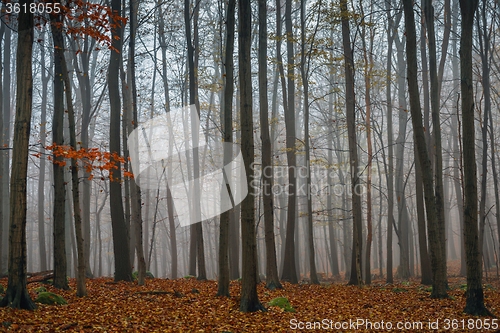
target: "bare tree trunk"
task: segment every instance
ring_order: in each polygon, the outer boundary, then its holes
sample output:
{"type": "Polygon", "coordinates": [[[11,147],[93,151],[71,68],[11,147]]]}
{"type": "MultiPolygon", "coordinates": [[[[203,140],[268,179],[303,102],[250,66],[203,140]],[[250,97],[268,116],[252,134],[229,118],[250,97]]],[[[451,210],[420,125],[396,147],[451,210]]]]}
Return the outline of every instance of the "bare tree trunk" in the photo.
{"type": "MultiPolygon", "coordinates": [[[[171,254],[171,278],[176,280],[178,272],[178,264],[177,241],[175,223],[173,197],[167,185],[167,206],[170,232],[171,254]]],[[[164,17],[162,11],[162,7],[158,1],[159,9],[159,38],[162,55],[162,73],[164,85],[165,102],[166,106],[166,112],[170,112],[170,104],[169,89],[167,73],[167,47],[164,26],[164,17]]],[[[169,140],[169,156],[173,155],[173,144],[172,140],[169,140]]],[[[169,180],[172,179],[172,168],[168,167],[167,176],[169,180]]]]}
{"type": "MultiPolygon", "coordinates": [[[[223,102],[223,142],[229,144],[233,141],[232,128],[232,112],[234,84],[234,63],[233,59],[235,30],[235,22],[236,0],[230,0],[227,7],[226,26],[226,44],[224,60],[225,62],[225,80],[223,102]]],[[[218,281],[218,287],[217,296],[230,296],[229,287],[230,272],[229,271],[229,230],[231,219],[230,217],[234,210],[229,210],[222,213],[220,217],[219,252],[218,281]]],[[[225,145],[224,150],[224,166],[232,157],[232,151],[228,150],[229,145],[225,145]]]]}
{"type": "MultiPolygon", "coordinates": [[[[301,64],[300,68],[304,95],[304,123],[305,161],[307,173],[306,181],[307,209],[307,239],[310,273],[310,282],[313,284],[319,284],[316,268],[315,257],[314,234],[311,185],[310,154],[309,121],[309,76],[309,72],[311,56],[311,49],[317,29],[317,25],[311,40],[309,50],[306,51],[306,19],[305,21],[306,0],[301,0],[300,6],[301,6],[300,14],[301,18],[301,64]]],[[[320,11],[318,8],[318,14],[320,11]]]]}
{"type": "Polygon", "coordinates": [[[351,270],[349,285],[362,285],[363,281],[361,276],[362,231],[362,225],[361,198],[359,190],[360,181],[359,176],[357,148],[356,129],[355,101],[354,82],[354,66],[353,51],[351,46],[349,22],[349,14],[347,8],[347,0],[341,0],[340,5],[342,21],[342,34],[343,44],[344,66],[346,81],[346,117],[348,133],[349,156],[351,172],[352,210],[353,224],[351,270]]]}
{"type": "MultiPolygon", "coordinates": [[[[64,159],[60,156],[53,154],[53,161],[54,185],[53,231],[54,235],[54,287],[62,289],[69,289],[67,278],[66,234],[65,218],[66,208],[66,189],[64,175],[64,159]]],[[[62,21],[60,17],[54,17],[51,26],[54,48],[54,83],[53,87],[54,103],[53,121],[52,125],[53,143],[59,146],[64,145],[64,135],[63,131],[64,121],[64,87],[62,61],[61,57],[65,54],[57,51],[64,48],[64,42],[61,38],[62,21]]]]}
{"type": "Polygon", "coordinates": [[[393,157],[393,128],[392,93],[391,89],[392,85],[392,58],[393,42],[395,31],[394,24],[391,12],[391,0],[386,0],[386,8],[388,20],[388,30],[387,34],[388,42],[387,69],[386,89],[387,109],[387,133],[388,139],[387,143],[388,149],[388,163],[383,165],[386,167],[388,197],[387,240],[386,246],[387,258],[387,270],[386,283],[393,283],[393,254],[392,245],[394,218],[393,212],[394,206],[394,181],[393,172],[394,168],[393,157]]]}
{"type": "MultiPolygon", "coordinates": [[[[11,36],[12,34],[11,29],[7,28],[5,32],[3,52],[4,59],[3,60],[3,96],[2,104],[3,114],[3,125],[1,137],[1,141],[2,146],[10,147],[10,135],[11,109],[11,36]]],[[[2,214],[1,216],[3,221],[10,221],[10,210],[8,197],[10,197],[9,192],[10,149],[6,149],[0,152],[0,163],[2,163],[2,174],[0,179],[2,202],[1,210],[2,214]]],[[[8,262],[9,227],[8,223],[4,222],[2,226],[2,246],[1,268],[3,273],[7,268],[8,262]]]]}
{"type": "MultiPolygon", "coordinates": [[[[119,160],[113,159],[117,170],[110,170],[110,207],[113,238],[113,244],[115,260],[115,281],[132,281],[132,271],[129,256],[129,238],[125,221],[124,216],[121,188],[121,164],[119,160]]],[[[110,104],[110,138],[109,147],[111,153],[120,154],[120,121],[121,105],[119,89],[119,69],[122,46],[122,30],[121,23],[112,17],[112,48],[110,59],[108,77],[108,84],[110,104]]],[[[120,0],[111,0],[112,15],[121,15],[121,4],[120,0]]]]}
{"type": "Polygon", "coordinates": [[[251,166],[254,161],[254,140],[253,135],[251,65],[251,5],[250,0],[240,0],[238,9],[239,23],[238,38],[240,101],[241,149],[244,162],[248,187],[248,194],[242,202],[241,207],[242,249],[242,276],[240,306],[240,311],[245,312],[252,312],[264,309],[258,298],[257,289],[257,255],[256,250],[254,192],[255,190],[251,185],[251,181],[253,180],[254,172],[251,166]]]}
{"type": "MultiPolygon", "coordinates": [[[[369,49],[367,49],[366,40],[366,25],[362,25],[362,42],[363,46],[364,68],[365,90],[365,97],[366,119],[365,118],[368,156],[367,167],[366,191],[367,197],[367,237],[366,241],[365,270],[365,284],[371,284],[371,250],[373,234],[372,227],[372,193],[371,189],[372,175],[372,167],[373,153],[371,129],[371,84],[372,70],[374,65],[373,58],[373,50],[374,30],[370,28],[370,42],[369,49]]],[[[360,2],[363,17],[364,16],[362,2],[360,2]]],[[[372,1],[370,11],[373,12],[373,3],[372,1]]],[[[369,16],[369,20],[371,20],[371,13],[369,16]]]]}
{"type": "Polygon", "coordinates": [[[285,18],[287,49],[287,83],[288,85],[287,104],[284,108],[286,132],[286,142],[288,166],[288,201],[287,214],[286,235],[284,261],[282,275],[282,279],[294,283],[298,283],[296,260],[295,232],[296,216],[296,187],[297,183],[296,174],[296,159],[295,144],[296,140],[295,125],[295,89],[294,66],[294,50],[293,41],[292,20],[291,16],[292,10],[292,0],[286,0],[285,5],[285,18]]]}
{"type": "MultiPolygon", "coordinates": [[[[78,167],[76,159],[72,157],[71,162],[72,196],[73,202],[73,212],[75,224],[76,241],[77,249],[77,296],[81,297],[86,296],[85,273],[86,266],[85,263],[83,238],[81,213],[79,188],[78,167]]],[[[68,75],[68,71],[64,54],[64,48],[56,48],[56,52],[60,53],[59,58],[61,60],[62,70],[62,76],[65,84],[66,106],[68,110],[70,145],[74,151],[78,150],[76,139],[76,132],[75,117],[72,99],[72,89],[70,80],[68,75]]],[[[56,30],[56,34],[55,39],[59,40],[60,45],[63,39],[61,30],[56,30]]]]}
{"type": "Polygon", "coordinates": [[[434,153],[434,175],[435,187],[434,191],[435,195],[437,214],[437,221],[438,223],[436,227],[438,244],[441,248],[441,253],[444,258],[438,259],[441,266],[439,269],[446,280],[446,241],[445,228],[444,195],[443,174],[441,130],[439,96],[440,89],[438,79],[437,71],[436,48],[434,25],[434,9],[430,0],[424,0],[423,5],[423,9],[425,16],[425,20],[427,24],[427,30],[429,49],[429,68],[431,95],[431,109],[433,129],[434,153]]]}
{"type": "MultiPolygon", "coordinates": [[[[138,126],[138,116],[136,96],[137,96],[136,87],[135,64],[135,40],[137,28],[137,16],[139,5],[139,1],[135,0],[129,0],[130,22],[129,54],[127,68],[127,84],[129,91],[130,110],[129,117],[130,120],[127,124],[127,130],[129,134],[138,126]]],[[[143,245],[142,212],[141,188],[136,183],[134,179],[131,179],[129,183],[130,187],[131,217],[131,228],[134,232],[135,236],[134,240],[136,244],[130,245],[135,247],[138,263],[138,285],[144,285],[146,274],[146,265],[144,256],[143,245]]]]}
{"type": "MultiPolygon", "coordinates": [[[[483,245],[485,236],[484,234],[486,219],[487,182],[488,168],[488,130],[489,116],[491,112],[491,98],[490,75],[490,55],[489,57],[491,32],[487,25],[486,2],[482,1],[480,16],[477,20],[477,28],[479,35],[479,54],[481,58],[482,70],[481,81],[483,89],[484,101],[483,117],[481,133],[482,133],[481,180],[480,186],[481,196],[479,207],[479,233],[478,246],[480,258],[482,257],[483,245]]],[[[494,145],[494,141],[490,144],[494,145]]]]}
{"type": "Polygon", "coordinates": [[[439,243],[437,227],[438,223],[438,211],[436,204],[431,164],[426,145],[418,88],[417,77],[416,34],[412,0],[403,0],[405,20],[406,34],[407,72],[408,88],[410,100],[410,108],[415,142],[417,147],[418,159],[422,171],[424,191],[424,197],[426,205],[427,221],[428,232],[431,252],[431,262],[433,274],[433,283],[431,297],[436,298],[443,298],[447,297],[446,284],[446,263],[442,247],[439,243]]]}
{"type": "MultiPolygon", "coordinates": [[[[185,0],[184,5],[184,18],[187,44],[189,79],[189,95],[190,105],[195,105],[198,113],[198,117],[200,117],[199,104],[197,97],[197,65],[195,49],[191,35],[191,25],[190,0],[185,0]]],[[[206,269],[204,247],[202,223],[197,223],[191,226],[192,237],[191,238],[191,242],[195,242],[195,245],[191,245],[192,249],[196,248],[196,259],[198,267],[198,280],[206,280],[206,269]]],[[[193,193],[199,193],[199,167],[199,155],[197,150],[193,150],[193,164],[195,167],[193,171],[193,178],[195,181],[193,193]]],[[[198,44],[197,25],[197,21],[199,6],[196,6],[193,14],[194,18],[194,43],[198,44]]],[[[196,204],[193,208],[193,213],[197,216],[199,212],[199,208],[196,204]]],[[[199,202],[195,197],[193,202],[199,202]]]]}
{"type": "Polygon", "coordinates": [[[262,146],[262,182],[263,196],[266,254],[266,287],[271,290],[282,288],[278,275],[276,256],[276,252],[274,230],[274,214],[273,195],[272,191],[273,185],[273,175],[268,173],[272,166],[272,149],[268,117],[268,86],[267,77],[268,73],[267,58],[267,4],[265,0],[259,0],[258,4],[259,12],[259,51],[258,55],[259,67],[259,98],[262,146]]]}
{"type": "Polygon", "coordinates": [[[45,67],[45,49],[41,47],[41,58],[42,70],[41,74],[42,78],[42,94],[40,126],[40,159],[38,187],[38,232],[40,264],[40,271],[47,271],[47,259],[45,233],[45,183],[46,159],[44,155],[46,143],[46,128],[47,118],[46,114],[48,91],[48,85],[50,78],[48,71],[50,69],[45,67]]]}
{"type": "MultiPolygon", "coordinates": [[[[0,272],[4,271],[3,264],[3,246],[6,244],[3,238],[4,234],[3,229],[5,224],[3,207],[4,197],[2,194],[3,190],[2,189],[3,184],[1,183],[3,180],[3,150],[0,150],[0,176],[2,177],[0,180],[0,272]]],[[[4,132],[3,127],[3,77],[2,70],[0,67],[0,133],[5,133],[4,132]]],[[[3,35],[5,31],[5,24],[0,23],[0,50],[2,47],[2,43],[3,35]]],[[[3,142],[3,134],[0,137],[0,147],[4,147],[3,142]]]]}
{"type": "MultiPolygon", "coordinates": [[[[10,209],[8,285],[5,296],[0,302],[0,306],[9,306],[13,308],[19,308],[32,310],[37,307],[31,299],[27,289],[27,278],[26,229],[27,195],[26,191],[29,139],[30,135],[32,108],[32,91],[33,87],[32,68],[33,22],[33,14],[20,11],[18,25],[18,39],[17,43],[16,68],[17,89],[16,94],[16,115],[15,120],[12,162],[10,209]]],[[[20,6],[26,5],[27,1],[21,1],[20,6]]]]}
{"type": "Polygon", "coordinates": [[[464,230],[466,261],[467,279],[466,304],[464,312],[473,315],[491,315],[484,305],[484,297],[482,285],[482,270],[478,240],[477,179],[475,147],[474,106],[472,62],[472,36],[474,15],[478,6],[478,0],[460,0],[462,24],[460,43],[460,68],[462,103],[463,161],[464,185],[464,230]]]}

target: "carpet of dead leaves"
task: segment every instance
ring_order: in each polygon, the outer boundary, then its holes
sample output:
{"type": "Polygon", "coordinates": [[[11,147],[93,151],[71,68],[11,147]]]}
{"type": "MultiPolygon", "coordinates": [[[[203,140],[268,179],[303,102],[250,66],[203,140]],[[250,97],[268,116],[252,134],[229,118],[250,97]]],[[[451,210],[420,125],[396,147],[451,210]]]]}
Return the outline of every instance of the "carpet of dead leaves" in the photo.
{"type": "MultiPolygon", "coordinates": [[[[266,307],[268,312],[248,313],[239,312],[240,281],[231,281],[231,298],[215,297],[218,282],[183,278],[175,280],[159,279],[148,279],[143,287],[133,283],[115,283],[109,278],[88,279],[87,284],[88,296],[83,298],[76,297],[75,279],[70,280],[71,291],[62,291],[41,283],[28,284],[32,298],[36,297],[35,289],[42,285],[51,291],[66,297],[68,305],[39,305],[36,311],[17,310],[8,308],[0,308],[0,331],[37,332],[205,332],[310,332],[328,331],[339,332],[458,332],[483,331],[494,332],[498,330],[471,329],[467,327],[469,319],[473,319],[476,326],[488,319],[491,324],[492,318],[477,318],[462,314],[465,303],[464,290],[465,278],[451,277],[450,282],[449,299],[440,300],[430,299],[429,287],[420,285],[417,280],[401,282],[389,285],[377,280],[372,285],[361,287],[348,286],[343,283],[327,283],[320,285],[299,284],[295,285],[285,283],[282,290],[268,291],[262,282],[258,288],[259,298],[266,307]],[[296,312],[287,312],[277,307],[269,307],[267,303],[272,299],[281,296],[287,297],[296,312]],[[363,319],[365,324],[353,328],[350,323],[363,319]],[[397,323],[415,326],[397,330],[397,323]],[[459,325],[447,329],[447,323],[459,325]],[[314,328],[313,323],[318,321],[321,326],[314,328]],[[429,321],[438,327],[429,328],[429,321]],[[387,330],[390,322],[393,330],[387,330]],[[369,329],[368,320],[373,326],[369,329]]],[[[485,303],[496,316],[500,313],[499,281],[487,281],[485,285],[485,303]]],[[[6,286],[7,282],[4,278],[0,283],[6,286]]]]}

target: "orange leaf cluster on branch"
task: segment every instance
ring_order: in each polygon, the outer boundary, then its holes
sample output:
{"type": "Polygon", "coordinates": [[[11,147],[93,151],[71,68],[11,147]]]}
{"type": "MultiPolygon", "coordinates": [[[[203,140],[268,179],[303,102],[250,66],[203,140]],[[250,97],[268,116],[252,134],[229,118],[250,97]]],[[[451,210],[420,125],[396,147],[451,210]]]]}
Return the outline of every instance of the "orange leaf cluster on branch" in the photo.
{"type": "MultiPolygon", "coordinates": [[[[52,151],[54,157],[62,157],[65,159],[72,159],[82,162],[86,172],[90,174],[89,180],[93,179],[92,171],[97,169],[102,171],[107,170],[119,170],[118,164],[126,164],[128,161],[122,156],[115,152],[103,152],[97,148],[81,148],[77,150],[70,146],[64,145],[59,145],[55,144],[46,147],[46,149],[52,151]]],[[[49,157],[48,159],[61,166],[66,166],[66,161],[49,157]]],[[[120,171],[123,171],[123,176],[129,178],[133,178],[133,174],[122,167],[120,171]]],[[[111,181],[115,181],[117,178],[113,178],[112,171],[109,176],[111,181]]]]}

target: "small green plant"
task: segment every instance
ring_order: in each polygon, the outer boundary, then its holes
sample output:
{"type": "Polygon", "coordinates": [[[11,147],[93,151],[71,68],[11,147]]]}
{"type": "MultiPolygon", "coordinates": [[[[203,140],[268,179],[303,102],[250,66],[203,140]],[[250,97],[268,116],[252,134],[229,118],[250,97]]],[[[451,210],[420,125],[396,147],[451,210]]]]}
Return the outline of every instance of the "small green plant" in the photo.
{"type": "Polygon", "coordinates": [[[403,288],[393,288],[392,291],[396,293],[404,292],[408,292],[408,290],[403,288]]]}
{"type": "Polygon", "coordinates": [[[62,305],[67,304],[67,301],[61,296],[51,292],[41,292],[35,301],[39,303],[50,305],[62,305]]]}
{"type": "MultiPolygon", "coordinates": [[[[154,279],[154,275],[149,271],[146,271],[146,276],[144,277],[154,279]]],[[[134,281],[137,280],[138,276],[138,271],[134,271],[132,274],[132,277],[134,281]]]]}
{"type": "Polygon", "coordinates": [[[291,305],[288,299],[284,297],[278,297],[273,299],[267,304],[270,306],[277,306],[283,309],[288,312],[296,312],[296,311],[291,305]]]}
{"type": "Polygon", "coordinates": [[[410,286],[410,281],[404,281],[403,280],[402,285],[406,286],[410,286]]]}
{"type": "Polygon", "coordinates": [[[3,294],[5,291],[4,286],[0,284],[0,294],[3,294]]]}
{"type": "Polygon", "coordinates": [[[43,292],[47,292],[47,289],[45,287],[41,286],[37,288],[36,287],[35,291],[38,295],[39,294],[43,292]]]}
{"type": "Polygon", "coordinates": [[[183,279],[193,279],[197,277],[191,275],[187,275],[183,277],[185,278],[183,279]]]}

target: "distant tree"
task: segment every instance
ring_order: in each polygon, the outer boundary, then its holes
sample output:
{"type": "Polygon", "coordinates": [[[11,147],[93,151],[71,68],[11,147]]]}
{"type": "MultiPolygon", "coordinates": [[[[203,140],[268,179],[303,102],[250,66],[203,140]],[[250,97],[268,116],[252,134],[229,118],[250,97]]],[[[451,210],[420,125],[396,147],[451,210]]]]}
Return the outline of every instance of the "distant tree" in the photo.
{"type": "MultiPolygon", "coordinates": [[[[20,11],[18,19],[18,33],[16,63],[16,114],[15,118],[12,163],[12,171],[10,181],[10,214],[9,243],[8,284],[5,296],[0,302],[0,306],[6,306],[31,310],[37,308],[27,291],[27,251],[26,247],[27,179],[28,153],[31,124],[33,80],[32,75],[32,52],[34,36],[33,27],[33,13],[20,11]]],[[[29,1],[21,0],[20,6],[27,5],[29,1]]]]}

